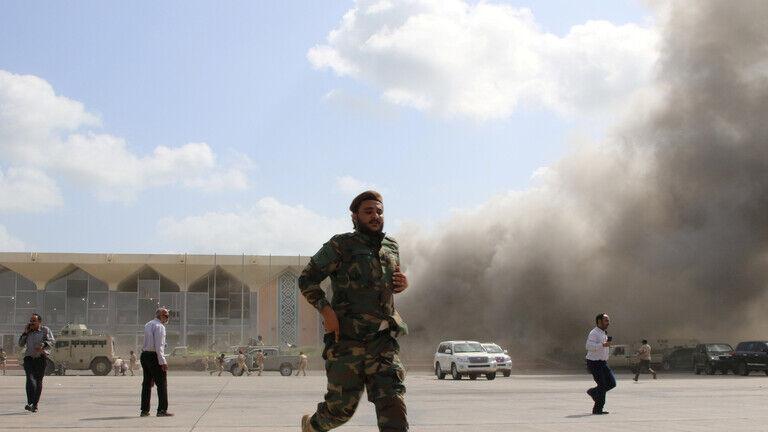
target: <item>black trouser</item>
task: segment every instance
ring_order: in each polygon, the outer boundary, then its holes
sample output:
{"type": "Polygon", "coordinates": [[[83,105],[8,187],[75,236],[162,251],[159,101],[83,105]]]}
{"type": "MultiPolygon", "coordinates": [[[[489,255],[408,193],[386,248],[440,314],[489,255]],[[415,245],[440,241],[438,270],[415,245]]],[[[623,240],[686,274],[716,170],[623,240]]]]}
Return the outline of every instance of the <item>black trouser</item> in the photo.
{"type": "Polygon", "coordinates": [[[612,372],[606,361],[599,361],[587,360],[587,367],[590,373],[592,374],[597,386],[589,389],[589,393],[593,398],[595,402],[593,409],[593,413],[602,411],[605,403],[606,392],[616,387],[616,382],[612,372]]]}
{"type": "Polygon", "coordinates": [[[650,367],[650,360],[639,360],[639,364],[638,364],[636,373],[634,379],[638,381],[639,375],[643,372],[648,372],[654,375],[655,375],[655,371],[650,367]]]}
{"type": "Polygon", "coordinates": [[[46,363],[46,359],[42,356],[35,358],[26,355],[23,360],[23,364],[26,376],[26,389],[28,405],[36,407],[38,404],[41,394],[43,386],[43,380],[45,372],[46,363]]]}
{"type": "Polygon", "coordinates": [[[167,390],[167,376],[165,371],[163,371],[158,361],[157,353],[145,351],[140,355],[140,361],[143,371],[143,376],[141,400],[141,412],[148,412],[150,408],[151,390],[153,381],[157,387],[158,401],[158,411],[166,411],[168,407],[167,390]]]}

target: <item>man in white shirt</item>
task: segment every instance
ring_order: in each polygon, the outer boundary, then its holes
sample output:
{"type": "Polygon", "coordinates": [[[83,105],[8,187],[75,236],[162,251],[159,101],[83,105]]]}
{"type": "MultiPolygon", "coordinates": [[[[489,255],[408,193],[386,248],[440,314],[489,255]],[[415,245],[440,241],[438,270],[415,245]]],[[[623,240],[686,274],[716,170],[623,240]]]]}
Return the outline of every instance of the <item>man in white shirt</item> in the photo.
{"type": "Polygon", "coordinates": [[[586,359],[588,371],[592,374],[597,386],[587,390],[587,394],[593,399],[594,403],[592,414],[608,414],[608,412],[603,410],[605,402],[606,392],[612,389],[616,386],[616,381],[607,363],[609,355],[611,343],[606,331],[610,323],[610,319],[607,314],[603,313],[596,316],[595,320],[596,326],[589,334],[585,345],[587,352],[586,359]]]}
{"type": "Polygon", "coordinates": [[[174,416],[167,411],[168,404],[167,395],[167,362],[164,356],[164,351],[166,340],[166,332],[165,325],[169,319],[169,311],[165,308],[159,308],[156,312],[156,318],[146,323],[144,330],[144,342],[140,359],[143,372],[143,378],[141,400],[141,416],[149,416],[152,383],[157,386],[158,401],[157,417],[174,416]]]}

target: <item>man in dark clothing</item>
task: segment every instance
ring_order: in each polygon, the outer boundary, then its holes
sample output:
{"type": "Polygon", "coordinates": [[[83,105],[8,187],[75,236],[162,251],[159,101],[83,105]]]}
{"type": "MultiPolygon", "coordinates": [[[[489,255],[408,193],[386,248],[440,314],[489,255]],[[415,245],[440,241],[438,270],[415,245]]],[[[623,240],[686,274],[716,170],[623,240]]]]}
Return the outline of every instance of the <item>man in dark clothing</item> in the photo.
{"type": "Polygon", "coordinates": [[[50,329],[41,324],[42,320],[40,314],[32,314],[28,323],[19,339],[19,347],[26,347],[23,363],[26,376],[26,383],[27,403],[25,409],[34,413],[38,411],[38,403],[41,396],[46,365],[46,360],[54,343],[54,338],[50,329]]]}
{"type": "Polygon", "coordinates": [[[149,416],[151,389],[153,383],[157,386],[158,400],[157,416],[162,417],[175,415],[168,412],[167,383],[167,362],[164,356],[166,333],[165,325],[169,319],[169,310],[160,307],[156,312],[156,318],[146,323],[144,331],[144,342],[140,359],[143,371],[143,378],[141,398],[141,416],[149,416]]]}

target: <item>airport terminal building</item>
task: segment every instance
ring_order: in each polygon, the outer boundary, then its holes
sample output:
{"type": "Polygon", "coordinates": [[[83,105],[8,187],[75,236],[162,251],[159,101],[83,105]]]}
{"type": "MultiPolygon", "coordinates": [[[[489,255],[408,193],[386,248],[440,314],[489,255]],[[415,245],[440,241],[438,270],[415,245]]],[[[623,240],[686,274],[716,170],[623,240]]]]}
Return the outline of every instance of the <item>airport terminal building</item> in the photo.
{"type": "Polygon", "coordinates": [[[10,353],[17,351],[16,342],[31,313],[42,314],[44,324],[56,332],[67,323],[83,323],[96,332],[104,332],[116,336],[118,353],[123,353],[142,344],[144,324],[153,318],[155,310],[161,305],[171,309],[171,319],[167,326],[167,346],[187,345],[193,348],[210,349],[215,345],[216,349],[242,344],[261,335],[266,345],[291,344],[301,346],[316,346],[322,343],[322,325],[318,312],[301,297],[298,287],[298,276],[310,258],[298,256],[147,254],[4,253],[0,253],[0,335],[3,348],[10,353]]]}

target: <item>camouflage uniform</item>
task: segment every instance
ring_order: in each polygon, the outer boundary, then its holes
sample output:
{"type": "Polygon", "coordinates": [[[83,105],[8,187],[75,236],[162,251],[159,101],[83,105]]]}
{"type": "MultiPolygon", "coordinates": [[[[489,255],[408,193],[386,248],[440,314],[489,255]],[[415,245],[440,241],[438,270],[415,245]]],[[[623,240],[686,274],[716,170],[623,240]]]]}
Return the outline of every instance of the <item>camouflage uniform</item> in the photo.
{"type": "Polygon", "coordinates": [[[264,356],[263,352],[259,351],[258,350],[254,356],[254,364],[256,369],[258,369],[258,376],[262,376],[262,374],[264,367],[265,356],[264,356]]]}
{"type": "Polygon", "coordinates": [[[338,316],[341,339],[336,344],[331,335],[326,335],[326,349],[325,353],[328,391],[309,422],[317,431],[326,431],[342,425],[351,418],[365,389],[369,400],[375,405],[380,431],[408,431],[408,423],[404,399],[405,389],[404,382],[405,370],[399,358],[399,346],[395,337],[407,333],[407,327],[394,308],[392,275],[399,264],[398,243],[384,234],[371,235],[357,231],[335,236],[313,256],[299,278],[299,287],[306,299],[319,311],[329,303],[319,284],[327,277],[331,278],[333,294],[331,306],[338,316]]]}

